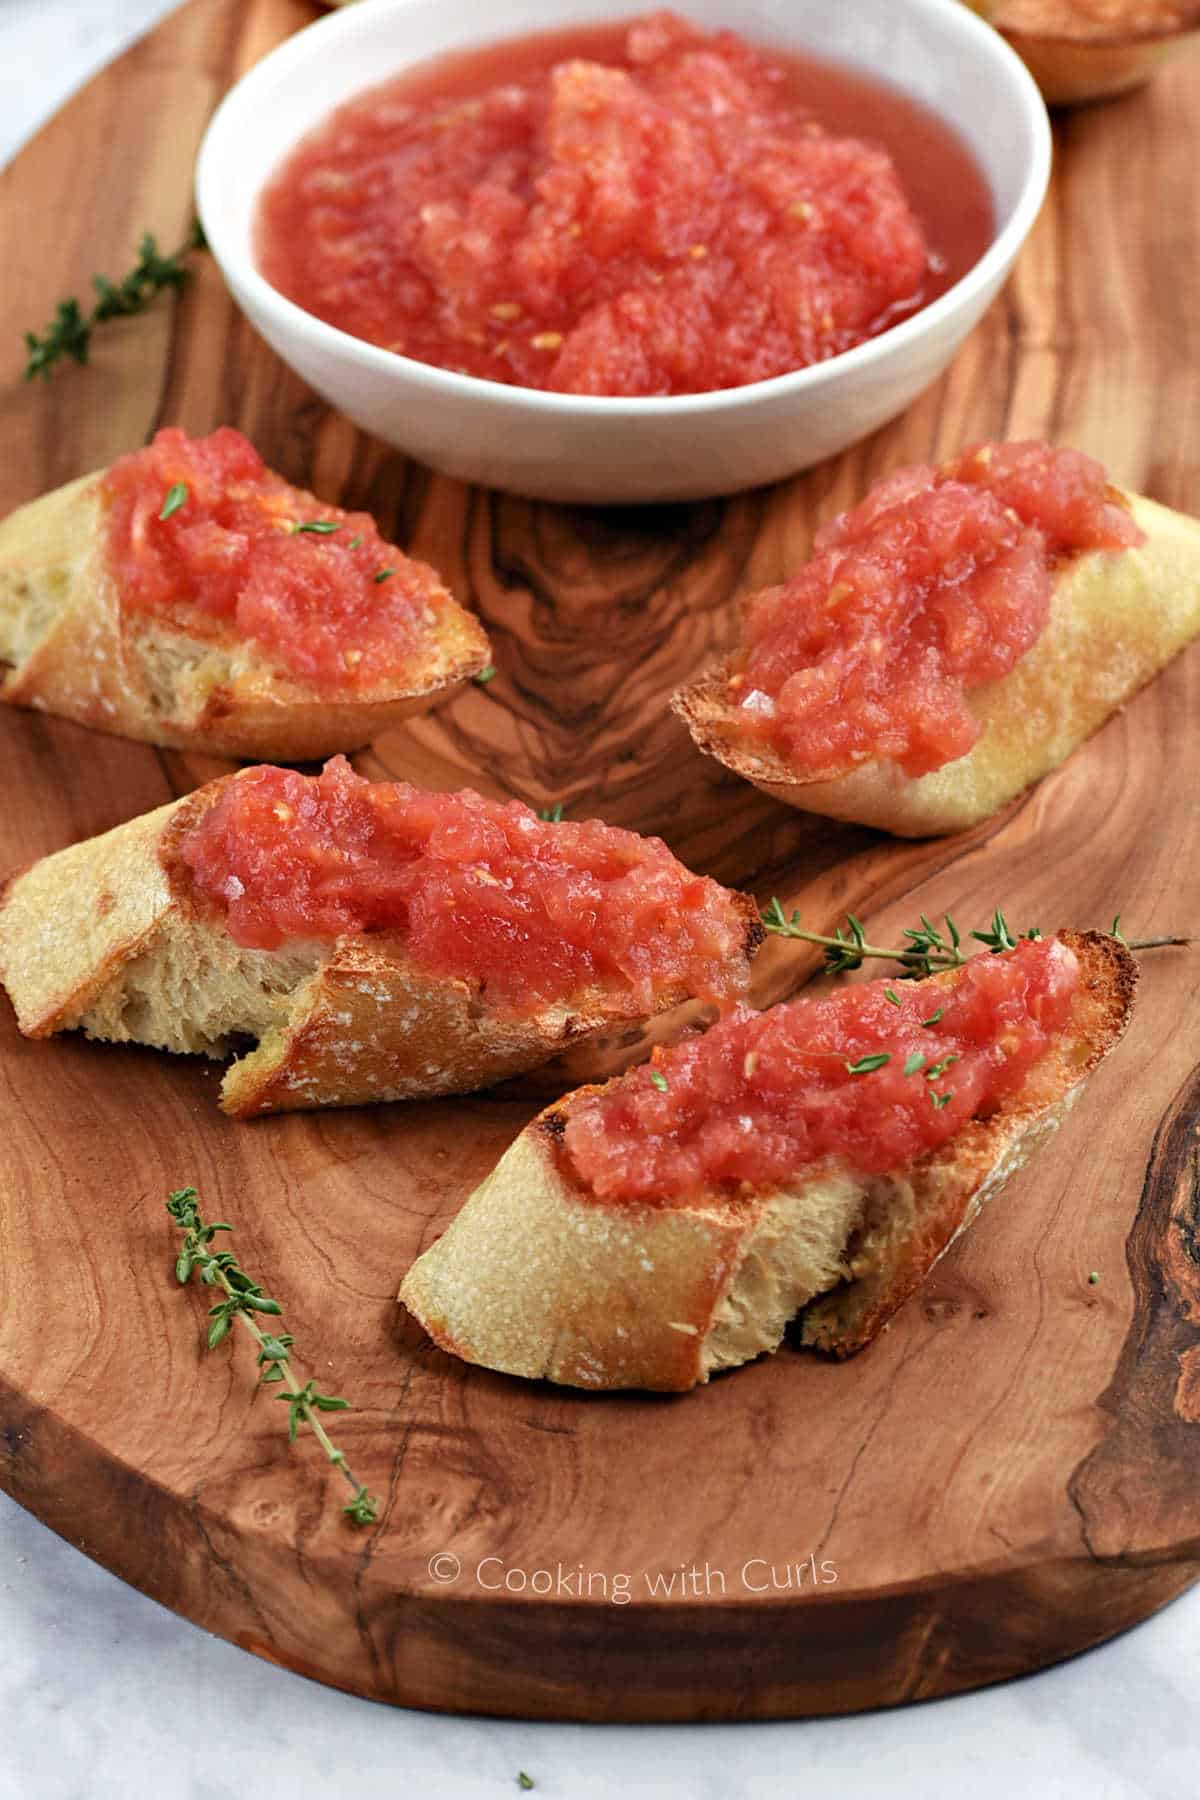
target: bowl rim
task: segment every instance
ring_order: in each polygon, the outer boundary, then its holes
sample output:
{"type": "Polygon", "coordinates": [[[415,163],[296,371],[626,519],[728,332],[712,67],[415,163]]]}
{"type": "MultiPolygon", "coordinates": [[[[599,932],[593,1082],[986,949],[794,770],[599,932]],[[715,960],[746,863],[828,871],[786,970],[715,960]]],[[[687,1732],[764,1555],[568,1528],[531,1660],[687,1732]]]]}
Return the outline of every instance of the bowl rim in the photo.
{"type": "MultiPolygon", "coordinates": [[[[1009,217],[978,260],[943,295],[883,332],[824,361],[752,383],[682,395],[582,395],[532,388],[448,370],[373,344],[324,321],[284,295],[261,274],[251,257],[233,246],[213,196],[227,135],[235,139],[239,113],[252,103],[257,90],[315,54],[334,49],[339,39],[371,30],[392,14],[400,15],[419,0],[373,0],[369,6],[343,6],[295,32],[254,64],[223,96],[208,123],[197,154],[194,183],[197,211],[210,249],[239,306],[251,303],[281,334],[306,337],[313,349],[354,361],[362,372],[414,385],[433,395],[560,418],[621,419],[677,418],[708,411],[727,412],[759,402],[812,393],[900,352],[955,316],[993,282],[998,287],[1038,216],[1048,188],[1052,157],[1052,134],[1048,111],[1037,84],[1016,51],[961,0],[907,0],[907,8],[959,30],[1014,80],[1033,150],[1009,217]]],[[[255,206],[267,182],[299,141],[298,137],[258,181],[251,204],[255,206]]],[[[478,38],[480,46],[503,42],[503,34],[478,38]]],[[[397,64],[396,75],[428,57],[397,64]]]]}

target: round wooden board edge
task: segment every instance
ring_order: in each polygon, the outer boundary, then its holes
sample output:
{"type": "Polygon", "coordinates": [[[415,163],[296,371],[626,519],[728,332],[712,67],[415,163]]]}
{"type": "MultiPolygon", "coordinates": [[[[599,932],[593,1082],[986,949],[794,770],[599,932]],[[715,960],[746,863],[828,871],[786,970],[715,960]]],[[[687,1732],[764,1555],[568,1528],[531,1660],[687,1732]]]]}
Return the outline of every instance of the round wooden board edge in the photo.
{"type": "Polygon", "coordinates": [[[67,1541],[148,1597],[270,1664],[360,1698],[438,1713],[586,1723],[685,1723],[833,1716],[949,1697],[1049,1668],[1112,1639],[1162,1609],[1200,1578],[1196,1560],[1106,1564],[1084,1556],[859,1596],[710,1602],[702,1613],[689,1601],[575,1605],[470,1599],[455,1590],[362,1594],[369,1553],[349,1541],[337,1569],[340,1584],[366,1603],[363,1611],[326,1621],[328,1658],[314,1654],[311,1634],[290,1628],[286,1615],[269,1616],[272,1589],[294,1590],[295,1547],[266,1528],[241,1544],[236,1574],[221,1542],[222,1520],[160,1489],[149,1501],[115,1460],[89,1470],[86,1480],[62,1478],[84,1447],[79,1435],[22,1418],[22,1402],[0,1383],[0,1487],[67,1541]],[[131,1556],[131,1503],[140,1537],[152,1531],[162,1546],[153,1580],[131,1556]]]}

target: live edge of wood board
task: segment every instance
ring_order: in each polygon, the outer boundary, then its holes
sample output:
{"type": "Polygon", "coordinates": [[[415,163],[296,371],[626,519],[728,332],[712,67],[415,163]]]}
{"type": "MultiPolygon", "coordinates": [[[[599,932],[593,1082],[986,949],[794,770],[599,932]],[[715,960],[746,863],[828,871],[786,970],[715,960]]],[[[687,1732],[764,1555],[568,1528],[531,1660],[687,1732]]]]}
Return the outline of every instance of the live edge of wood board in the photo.
{"type": "MultiPolygon", "coordinates": [[[[1048,1664],[1117,1633],[1174,1597],[1200,1574],[1199,954],[1148,956],[1131,1034],[1050,1146],[995,1204],[872,1350],[840,1367],[791,1349],[682,1398],[580,1395],[473,1370],[433,1350],[394,1301],[398,1281],[533,1110],[530,1098],[486,1098],[232,1124],[216,1111],[210,1065],[72,1039],[27,1044],[0,1013],[0,1484],[44,1521],[147,1594],[264,1658],[359,1694],[421,1707],[554,1718],[659,1720],[789,1716],[894,1703],[963,1690],[1048,1664]],[[280,1296],[308,1373],[355,1405],[335,1422],[354,1468],[383,1502],[379,1524],[358,1532],[341,1519],[342,1487],[309,1439],[291,1448],[245,1346],[200,1352],[205,1294],[176,1286],[165,1193],[189,1182],[235,1230],[241,1260],[280,1296]]],[[[948,842],[902,843],[783,810],[701,759],[665,706],[671,688],[730,638],[734,594],[777,577],[814,528],[882,471],[987,437],[1045,436],[1092,451],[1122,484],[1200,512],[1200,321],[1191,283],[1200,231],[1191,160],[1200,60],[1185,55],[1134,97],[1060,119],[1052,194],[1008,287],[943,379],[900,420],[844,457],[778,489],[691,507],[615,513],[558,509],[464,488],[364,439],[301,386],[241,320],[209,265],[178,301],[104,328],[91,365],[38,387],[19,383],[18,339],[99,270],[119,274],[144,227],[175,243],[187,231],[193,152],[213,104],[240,71],[312,14],[302,0],[194,0],[92,82],[0,177],[2,510],[110,459],[163,424],[240,426],[290,480],[378,515],[384,529],[437,565],[490,629],[501,674],[356,759],[364,771],[512,795],[663,835],[691,865],[830,924],[849,907],[893,940],[920,909],[979,924],[1001,903],[1014,923],[1186,930],[1200,889],[1200,651],[1185,654],[1061,770],[986,827],[948,842]]],[[[223,766],[3,710],[0,863],[7,869],[181,794],[223,766]]],[[[813,958],[774,943],[758,961],[757,1000],[794,992],[813,958]]]]}

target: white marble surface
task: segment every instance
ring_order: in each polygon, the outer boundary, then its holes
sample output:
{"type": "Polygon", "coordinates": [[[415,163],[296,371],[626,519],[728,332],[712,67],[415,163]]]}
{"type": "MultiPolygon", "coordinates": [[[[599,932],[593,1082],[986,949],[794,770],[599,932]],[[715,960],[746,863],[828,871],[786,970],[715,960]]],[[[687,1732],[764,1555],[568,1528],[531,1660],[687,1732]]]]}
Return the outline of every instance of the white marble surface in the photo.
{"type": "MultiPolygon", "coordinates": [[[[1111,1645],[1036,1677],[951,1701],[853,1719],[770,1725],[687,1727],[582,1727],[450,1719],[371,1706],[273,1669],[180,1620],[118,1582],[0,1495],[0,1800],[112,1800],[146,1792],[161,1800],[224,1800],[230,1793],[364,1800],[484,1800],[516,1792],[516,1771],[527,1769],[546,1798],[757,1800],[815,1789],[870,1800],[891,1796],[984,1800],[1183,1800],[1200,1790],[1200,1713],[1195,1699],[1200,1650],[1200,1590],[1111,1645]]],[[[168,9],[162,0],[0,0],[0,163],[107,57],[168,9]]]]}

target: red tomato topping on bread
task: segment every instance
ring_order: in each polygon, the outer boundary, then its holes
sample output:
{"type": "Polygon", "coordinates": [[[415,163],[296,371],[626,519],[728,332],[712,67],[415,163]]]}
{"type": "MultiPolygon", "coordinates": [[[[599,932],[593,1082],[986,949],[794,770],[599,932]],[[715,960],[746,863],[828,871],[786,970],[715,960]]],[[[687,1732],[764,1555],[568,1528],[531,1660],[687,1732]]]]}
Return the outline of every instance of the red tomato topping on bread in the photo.
{"type": "Polygon", "coordinates": [[[431,793],[402,782],[366,782],[339,756],[316,778],[269,766],[248,769],[233,781],[178,846],[196,889],[225,910],[229,932],[243,946],[272,949],[290,941],[374,932],[403,932],[407,954],[426,971],[480,983],[490,1006],[527,1011],[594,985],[632,990],[650,1011],[665,989],[724,1001],[745,987],[748,902],[686,869],[660,841],[594,821],[547,823],[521,802],[498,803],[473,792],[431,793]]]}
{"type": "Polygon", "coordinates": [[[902,469],[881,480],[860,503],[818,531],[812,558],[786,582],[753,595],[746,603],[742,648],[731,677],[728,699],[744,729],[773,743],[791,768],[817,776],[836,775],[872,758],[894,760],[908,776],[921,776],[970,751],[981,730],[966,700],[971,689],[1005,676],[1038,639],[1049,617],[1054,569],[1066,558],[1087,550],[1113,551],[1142,543],[1143,534],[1099,463],[1081,453],[1036,443],[982,445],[945,464],[902,469]]]}
{"type": "Polygon", "coordinates": [[[172,428],[159,431],[150,446],[117,459],[104,476],[108,563],[126,609],[174,618],[190,635],[250,639],[276,659],[282,669],[308,682],[351,693],[396,676],[424,651],[441,618],[454,602],[433,569],[382,540],[372,518],[323,503],[271,472],[245,437],[228,427],[196,440],[172,428]]]}
{"type": "Polygon", "coordinates": [[[735,1198],[741,1191],[780,1188],[826,1158],[861,1175],[895,1172],[956,1135],[970,1119],[985,1117],[1022,1086],[1030,1069],[1067,1023],[1079,978],[1078,958],[1065,944],[1050,940],[1022,940],[1010,953],[977,955],[944,983],[912,985],[882,979],[756,1013],[741,1007],[711,1030],[656,1054],[654,1063],[574,1097],[566,1114],[564,1152],[582,1189],[599,1200],[671,1206],[712,1190],[735,1198]]]}

